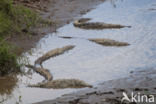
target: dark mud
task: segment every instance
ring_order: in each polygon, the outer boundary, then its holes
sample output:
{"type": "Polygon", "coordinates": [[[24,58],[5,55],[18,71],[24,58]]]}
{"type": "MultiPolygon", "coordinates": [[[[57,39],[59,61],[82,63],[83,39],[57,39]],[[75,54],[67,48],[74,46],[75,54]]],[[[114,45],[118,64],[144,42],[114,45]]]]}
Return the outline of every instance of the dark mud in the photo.
{"type": "MultiPolygon", "coordinates": [[[[155,91],[156,82],[155,77],[156,79],[156,70],[154,69],[150,69],[139,72],[141,71],[137,71],[130,75],[129,77],[121,79],[115,80],[106,81],[106,82],[100,84],[96,87],[88,89],[83,90],[76,93],[67,94],[61,97],[54,100],[51,100],[33,104],[121,104],[121,101],[123,97],[123,92],[127,94],[128,96],[131,95],[132,91],[134,93],[140,93],[141,95],[146,94],[146,95],[150,95],[154,94],[155,98],[156,89],[155,91]]],[[[130,102],[122,102],[125,104],[133,104],[130,102]]],[[[134,104],[136,104],[135,101],[134,104]]]]}
{"type": "Polygon", "coordinates": [[[16,76],[8,76],[4,77],[0,77],[0,96],[4,96],[4,95],[7,97],[0,97],[0,104],[2,104],[7,100],[8,100],[10,95],[11,95],[13,90],[17,87],[17,84],[18,80],[16,76]]]}

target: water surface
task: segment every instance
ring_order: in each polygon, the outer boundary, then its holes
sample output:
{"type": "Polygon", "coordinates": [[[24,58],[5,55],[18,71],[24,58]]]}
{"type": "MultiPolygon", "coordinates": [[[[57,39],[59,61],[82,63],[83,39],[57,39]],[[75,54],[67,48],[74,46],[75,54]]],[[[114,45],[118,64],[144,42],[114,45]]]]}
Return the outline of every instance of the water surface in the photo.
{"type": "MultiPolygon", "coordinates": [[[[85,81],[93,85],[96,85],[104,81],[126,77],[128,76],[130,71],[135,70],[141,70],[146,69],[155,68],[156,64],[156,20],[155,22],[156,15],[156,11],[148,9],[156,8],[156,0],[108,0],[100,5],[95,9],[91,11],[82,17],[92,18],[91,22],[101,22],[128,25],[132,26],[132,28],[115,29],[97,30],[87,30],[76,28],[71,24],[66,25],[56,31],[59,31],[56,33],[49,34],[42,39],[33,50],[31,55],[27,53],[25,55],[29,57],[30,63],[33,64],[36,59],[41,56],[48,51],[53,49],[62,47],[66,45],[75,45],[76,47],[68,52],[64,54],[57,57],[51,59],[43,63],[44,68],[48,68],[55,78],[53,79],[64,78],[77,78],[85,81]],[[106,38],[113,39],[119,41],[128,42],[131,46],[121,47],[107,47],[88,41],[89,38],[106,38]],[[60,38],[59,36],[65,36],[74,37],[76,38],[66,39],[60,38]]],[[[20,95],[21,96],[22,104],[27,104],[40,101],[45,100],[53,99],[62,95],[63,94],[72,92],[78,90],[74,89],[68,89],[58,90],[50,89],[30,88],[26,87],[27,84],[32,83],[36,83],[42,81],[43,79],[42,77],[34,73],[32,78],[28,77],[22,77],[19,83],[19,87],[15,89],[12,93],[13,96],[8,99],[5,104],[13,104],[12,102],[18,101],[20,95]]]]}

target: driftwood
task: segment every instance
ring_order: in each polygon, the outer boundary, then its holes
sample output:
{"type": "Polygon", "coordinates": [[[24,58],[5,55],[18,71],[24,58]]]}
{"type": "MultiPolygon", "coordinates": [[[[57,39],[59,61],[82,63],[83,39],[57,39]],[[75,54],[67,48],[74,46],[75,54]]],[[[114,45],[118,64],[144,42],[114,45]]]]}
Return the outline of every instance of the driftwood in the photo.
{"type": "Polygon", "coordinates": [[[38,65],[42,65],[42,63],[52,57],[53,57],[63,54],[65,52],[70,50],[74,48],[76,46],[70,45],[66,46],[63,46],[65,47],[55,49],[48,52],[39,58],[35,61],[35,66],[38,65]]]}
{"type": "Polygon", "coordinates": [[[88,87],[92,87],[92,86],[88,84],[81,80],[75,79],[57,79],[59,80],[55,80],[46,82],[39,83],[34,85],[29,85],[27,86],[32,87],[47,88],[59,89],[68,88],[81,88],[88,87]]]}
{"type": "Polygon", "coordinates": [[[112,28],[116,29],[114,28],[118,29],[126,27],[130,28],[132,26],[126,26],[118,24],[110,24],[99,22],[87,22],[92,19],[88,18],[83,18],[79,20],[77,20],[72,24],[76,27],[77,27],[85,29],[114,29],[112,28]]]}
{"type": "Polygon", "coordinates": [[[109,39],[89,39],[89,40],[98,44],[100,44],[106,46],[128,46],[129,44],[125,42],[121,42],[109,39]]]}

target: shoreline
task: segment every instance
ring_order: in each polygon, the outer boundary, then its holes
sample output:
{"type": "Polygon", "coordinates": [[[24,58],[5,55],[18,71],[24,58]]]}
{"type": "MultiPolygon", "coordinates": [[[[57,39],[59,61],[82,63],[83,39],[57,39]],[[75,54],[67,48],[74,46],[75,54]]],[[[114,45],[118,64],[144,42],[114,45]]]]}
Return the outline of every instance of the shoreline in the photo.
{"type": "Polygon", "coordinates": [[[20,53],[22,52],[22,53],[27,51],[36,46],[36,45],[41,38],[50,33],[57,32],[57,29],[67,24],[68,24],[75,19],[85,14],[99,4],[105,1],[106,0],[84,0],[86,1],[80,0],[79,1],[73,0],[67,0],[61,1],[55,0],[51,0],[43,1],[45,0],[40,0],[36,2],[26,2],[26,3],[21,0],[14,0],[18,3],[24,5],[29,8],[31,8],[37,12],[38,10],[40,17],[46,20],[50,20],[57,24],[52,24],[51,26],[47,26],[38,28],[35,28],[33,35],[29,36],[23,36],[25,35],[17,36],[15,35],[10,38],[9,41],[10,42],[16,46],[18,46],[20,53]]]}
{"type": "MultiPolygon", "coordinates": [[[[106,77],[100,77],[102,83],[99,84],[92,88],[88,88],[82,89],[76,92],[66,93],[62,94],[60,97],[53,99],[53,94],[49,96],[50,95],[47,94],[42,96],[46,99],[46,95],[50,97],[48,99],[50,100],[37,100],[32,103],[37,104],[121,104],[122,98],[124,97],[123,92],[127,94],[130,99],[133,92],[136,94],[143,95],[141,94],[149,95],[154,94],[155,96],[156,90],[156,81],[154,80],[156,77],[156,71],[153,67],[153,69],[139,69],[134,71],[128,72],[127,67],[121,68],[123,67],[119,67],[116,71],[120,70],[125,69],[127,72],[128,76],[119,79],[117,78],[112,80],[102,79],[106,77]],[[107,80],[104,82],[102,81],[107,80]]],[[[35,10],[35,9],[40,12],[40,15],[45,19],[49,19],[56,22],[56,24],[51,25],[53,26],[37,28],[32,36],[29,37],[27,36],[22,35],[19,37],[16,36],[10,41],[20,48],[23,48],[22,53],[23,53],[29,50],[34,47],[35,47],[39,40],[43,38],[49,33],[57,32],[57,29],[69,23],[78,18],[90,10],[96,5],[100,4],[101,2],[106,0],[88,0],[84,1],[69,0],[60,1],[56,0],[49,0],[45,1],[40,0],[34,1],[36,0],[31,0],[36,3],[27,6],[35,10]],[[37,1],[41,1],[40,3],[37,1]]],[[[143,62],[139,59],[127,61],[127,60],[121,60],[121,64],[124,61],[126,62],[134,62],[130,64],[129,65],[134,66],[138,64],[136,61],[141,62],[142,66],[144,64],[150,65],[152,64],[147,64],[152,60],[150,57],[150,59],[143,62]]],[[[138,54],[143,54],[145,53],[140,53],[141,51],[134,50],[136,51],[136,55],[131,54],[125,54],[131,56],[132,55],[134,59],[140,57],[136,56],[138,51],[138,54]]],[[[34,94],[36,95],[34,96],[39,95],[35,98],[40,99],[40,94],[42,95],[42,91],[38,91],[38,94],[34,94]]],[[[69,35],[66,36],[61,36],[59,37],[66,38],[75,38],[69,35]]],[[[136,102],[125,102],[122,104],[136,104],[136,102]]],[[[149,45],[153,44],[147,44],[146,42],[142,45],[146,45],[146,49],[148,50],[148,46],[145,44],[149,45]]],[[[57,46],[57,44],[56,45],[51,44],[47,42],[49,46],[50,45],[57,46]]],[[[95,78],[95,77],[92,73],[90,77],[95,78]]],[[[106,75],[111,76],[108,74],[112,74],[112,72],[105,74],[106,75]]],[[[147,33],[148,35],[148,30],[147,32],[142,36],[146,36],[147,33]]],[[[67,34],[71,34],[71,32],[70,31],[66,33],[67,34]]],[[[69,27],[65,30],[69,30],[71,29],[69,27]]],[[[107,70],[107,66],[105,67],[105,66],[101,68],[105,68],[107,70]]],[[[29,96],[28,99],[33,98],[33,97],[29,96]]],[[[153,53],[155,51],[149,51],[149,52],[153,53]]],[[[142,57],[146,56],[144,55],[139,55],[142,57]]],[[[52,93],[49,89],[48,93],[52,93]]],[[[25,1],[23,0],[15,0],[18,1],[25,1]]],[[[56,43],[57,43],[61,42],[60,41],[56,41],[56,43]]],[[[101,43],[97,41],[96,41],[96,43],[101,43]]],[[[154,57],[154,54],[150,54],[151,56],[153,55],[154,57]]],[[[56,59],[56,63],[60,63],[57,61],[56,59]]],[[[117,62],[118,60],[114,61],[112,62],[117,62]]],[[[57,66],[59,64],[53,64],[57,66]]],[[[125,52],[130,52],[128,51],[122,51],[125,52]]],[[[58,69],[55,66],[56,70],[58,69]]],[[[139,36],[136,38],[140,38],[139,36]]],[[[135,48],[137,47],[133,47],[131,48],[135,48]]],[[[113,58],[110,60],[114,60],[113,58]]],[[[26,101],[25,99],[22,101],[26,101]]],[[[141,50],[142,48],[138,49],[141,50]]],[[[101,72],[105,72],[105,69],[104,71],[101,72]]],[[[50,79],[51,81],[51,78],[47,78],[50,79]]],[[[94,14],[96,14],[95,11],[94,14]]],[[[92,40],[91,37],[90,40],[92,40]]],[[[103,54],[102,51],[101,54],[103,54]]],[[[129,59],[129,57],[126,58],[129,59]]],[[[49,47],[52,48],[54,47],[49,47]]],[[[42,59],[41,62],[42,64],[42,59]]],[[[67,65],[69,64],[64,64],[67,65]]],[[[61,76],[63,75],[62,73],[61,76]]]]}
{"type": "MultiPolygon", "coordinates": [[[[129,95],[131,95],[132,92],[144,94],[151,94],[156,93],[156,86],[155,82],[156,82],[154,79],[156,78],[156,70],[152,69],[148,69],[150,70],[147,70],[131,72],[129,77],[107,81],[98,85],[97,87],[85,89],[86,90],[79,91],[75,93],[67,94],[63,95],[63,96],[52,100],[35,103],[34,104],[77,104],[96,104],[111,103],[120,104],[123,96],[122,93],[124,92],[128,94],[129,95]]],[[[83,12],[79,12],[79,9],[77,9],[71,10],[70,6],[71,1],[69,4],[65,1],[62,4],[58,0],[58,5],[65,9],[63,10],[58,9],[60,8],[54,7],[56,11],[54,13],[44,15],[44,13],[41,15],[45,18],[49,18],[58,21],[58,25],[56,27],[58,28],[66,24],[71,23],[69,22],[74,20],[72,19],[75,19],[70,17],[72,16],[67,13],[70,12],[74,12],[72,15],[74,17],[80,16],[79,15],[83,12]],[[68,4],[66,6],[65,2],[68,4]],[[64,14],[64,11],[68,11],[68,12],[65,12],[64,14]],[[65,16],[64,17],[64,18],[61,17],[65,16]],[[69,6],[69,10],[68,9],[69,6]],[[52,14],[52,18],[51,16],[52,14]]],[[[77,1],[74,1],[75,4],[78,5],[77,1]]],[[[81,3],[84,1],[78,1],[81,2],[80,5],[81,7],[82,5],[81,3]]],[[[46,29],[45,33],[49,32],[47,30],[49,29],[46,29]]],[[[133,103],[129,102],[125,104],[131,104],[133,103]]],[[[91,8],[90,9],[86,10],[88,9],[83,10],[89,11],[91,8]]],[[[55,29],[52,31],[55,32],[55,29]]],[[[71,8],[74,8],[74,6],[72,5],[73,7],[71,8]]],[[[84,2],[83,7],[85,4],[84,2]]]]}

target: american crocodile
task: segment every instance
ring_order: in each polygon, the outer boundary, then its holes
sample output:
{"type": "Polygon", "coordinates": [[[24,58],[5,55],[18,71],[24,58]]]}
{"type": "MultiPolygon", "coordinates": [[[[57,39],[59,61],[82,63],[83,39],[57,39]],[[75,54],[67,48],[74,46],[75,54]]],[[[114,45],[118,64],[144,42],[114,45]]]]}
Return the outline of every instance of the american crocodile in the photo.
{"type": "Polygon", "coordinates": [[[46,88],[60,89],[69,88],[81,88],[88,87],[92,87],[92,86],[88,84],[81,80],[77,79],[59,79],[55,80],[46,82],[42,82],[37,84],[32,85],[28,85],[29,87],[33,87],[46,88]]]}
{"type": "Polygon", "coordinates": [[[45,80],[49,81],[53,80],[53,77],[49,70],[41,67],[36,67],[32,65],[26,65],[26,67],[27,67],[34,70],[35,72],[39,74],[45,78],[45,80]]]}
{"type": "Polygon", "coordinates": [[[28,85],[28,87],[33,87],[48,88],[53,88],[57,89],[64,88],[79,88],[88,87],[92,87],[92,86],[88,84],[81,80],[77,79],[61,79],[53,80],[53,77],[49,70],[42,67],[44,66],[40,65],[45,61],[52,57],[56,57],[55,56],[63,54],[65,52],[74,48],[74,46],[70,45],[66,46],[63,46],[65,47],[55,49],[48,52],[39,58],[35,61],[35,65],[24,65],[27,67],[34,70],[35,72],[39,74],[45,78],[45,81],[43,82],[37,83],[39,84],[28,85]]]}
{"type": "Polygon", "coordinates": [[[118,24],[111,24],[100,22],[87,22],[91,20],[90,18],[83,18],[75,21],[74,21],[73,25],[76,27],[82,28],[85,29],[114,29],[112,28],[116,29],[115,28],[117,29],[126,27],[130,28],[132,26],[126,26],[118,24]]]}
{"type": "Polygon", "coordinates": [[[120,42],[115,40],[107,39],[100,39],[96,38],[98,39],[89,39],[89,40],[98,44],[100,44],[106,46],[119,46],[117,47],[122,46],[128,46],[130,44],[126,42],[120,42]]]}
{"type": "Polygon", "coordinates": [[[52,57],[54,57],[62,54],[74,48],[76,46],[70,45],[66,46],[65,46],[61,48],[57,48],[48,52],[42,56],[38,58],[35,62],[35,66],[40,65],[42,66],[42,63],[52,57]]]}

